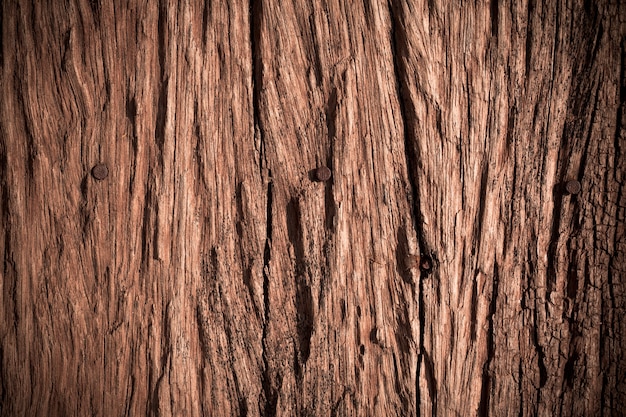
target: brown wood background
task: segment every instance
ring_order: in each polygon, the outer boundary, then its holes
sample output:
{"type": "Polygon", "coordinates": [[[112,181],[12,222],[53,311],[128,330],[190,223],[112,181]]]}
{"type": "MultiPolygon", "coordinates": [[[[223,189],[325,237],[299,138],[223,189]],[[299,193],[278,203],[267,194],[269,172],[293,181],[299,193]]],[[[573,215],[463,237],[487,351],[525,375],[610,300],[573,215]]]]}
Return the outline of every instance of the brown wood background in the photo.
{"type": "Polygon", "coordinates": [[[626,134],[624,130],[626,5],[618,1],[525,0],[497,2],[295,0],[207,1],[3,0],[0,4],[0,416],[512,416],[617,416],[626,409],[625,178],[626,134]],[[434,269],[427,275],[408,262],[417,253],[432,257],[434,269]],[[312,170],[325,164],[333,171],[329,182],[315,182],[312,170]],[[108,165],[109,176],[98,182],[89,171],[99,162],[108,165]],[[564,181],[578,179],[583,189],[575,196],[563,192],[564,181]]]}

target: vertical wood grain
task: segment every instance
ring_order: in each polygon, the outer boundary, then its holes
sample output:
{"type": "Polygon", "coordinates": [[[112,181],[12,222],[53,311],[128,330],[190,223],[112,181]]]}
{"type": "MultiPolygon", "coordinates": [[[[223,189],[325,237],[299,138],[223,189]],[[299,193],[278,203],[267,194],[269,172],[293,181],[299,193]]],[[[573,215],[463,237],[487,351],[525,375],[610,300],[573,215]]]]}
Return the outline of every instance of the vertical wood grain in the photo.
{"type": "Polygon", "coordinates": [[[619,415],[626,405],[623,388],[625,227],[624,172],[624,6],[618,2],[477,2],[460,6],[436,1],[276,1],[28,1],[6,0],[0,3],[0,304],[0,416],[204,416],[619,415]],[[582,184],[579,194],[567,194],[563,183],[574,178],[582,184]],[[90,169],[103,162],[109,176],[97,181],[90,169]],[[421,271],[417,255],[432,258],[433,271],[421,271]],[[330,167],[331,179],[319,182],[314,169],[330,167]]]}
{"type": "Polygon", "coordinates": [[[416,298],[418,271],[404,269],[404,256],[418,249],[410,213],[411,190],[407,175],[403,136],[404,132],[394,68],[389,9],[387,3],[374,1],[357,4],[335,1],[307,3],[301,2],[268,1],[255,4],[255,81],[260,128],[267,170],[271,223],[271,244],[267,257],[267,327],[265,337],[267,415],[407,415],[416,414],[416,363],[419,334],[419,313],[416,298]],[[333,177],[325,183],[311,181],[311,171],[319,166],[329,166],[333,177]]]}
{"type": "Polygon", "coordinates": [[[623,191],[623,43],[623,6],[613,2],[586,4],[579,2],[481,2],[459,8],[443,2],[395,2],[397,50],[410,147],[416,161],[411,172],[416,185],[421,245],[433,251],[439,267],[431,279],[423,280],[424,329],[420,371],[421,412],[439,415],[617,415],[625,400],[615,369],[624,369],[618,317],[626,301],[621,294],[624,252],[623,191]],[[582,182],[582,193],[568,196],[563,184],[572,179],[582,182]]]}

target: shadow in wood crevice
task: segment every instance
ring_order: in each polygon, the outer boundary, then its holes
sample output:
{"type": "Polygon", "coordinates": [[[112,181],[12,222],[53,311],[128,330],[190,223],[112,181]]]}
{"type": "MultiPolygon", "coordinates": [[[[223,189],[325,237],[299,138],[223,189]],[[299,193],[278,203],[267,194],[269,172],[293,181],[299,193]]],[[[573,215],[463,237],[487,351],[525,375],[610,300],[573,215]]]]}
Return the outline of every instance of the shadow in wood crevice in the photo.
{"type": "Polygon", "coordinates": [[[424,371],[424,375],[426,380],[430,402],[432,405],[432,415],[434,416],[438,415],[437,412],[437,383],[436,378],[434,372],[434,365],[431,358],[426,352],[422,350],[421,359],[424,371]]]}
{"type": "Polygon", "coordinates": [[[571,390],[574,386],[574,380],[576,379],[575,366],[580,357],[579,353],[575,350],[576,348],[576,344],[575,342],[577,338],[573,338],[570,344],[569,358],[568,358],[564,368],[564,375],[565,385],[571,390]]]}
{"type": "Polygon", "coordinates": [[[261,94],[264,84],[262,58],[260,42],[262,35],[263,2],[256,0],[251,0],[249,8],[249,30],[250,50],[252,94],[253,118],[253,122],[255,130],[255,142],[258,131],[259,149],[259,168],[261,178],[264,178],[264,170],[267,166],[265,151],[265,129],[260,110],[261,106],[261,94]]]}
{"type": "Polygon", "coordinates": [[[537,393],[539,397],[536,403],[540,405],[541,390],[545,385],[548,379],[548,374],[546,364],[546,354],[540,340],[539,330],[538,329],[541,323],[538,311],[537,300],[535,300],[535,305],[532,310],[533,321],[532,332],[532,340],[537,356],[537,364],[539,371],[539,375],[540,379],[537,393]]]}
{"type": "Polygon", "coordinates": [[[139,144],[137,118],[137,104],[135,96],[127,99],[126,104],[126,115],[130,122],[131,126],[130,141],[132,149],[132,157],[129,175],[129,184],[128,188],[132,194],[134,190],[135,177],[137,172],[137,160],[139,153],[139,144]]]}
{"type": "Polygon", "coordinates": [[[487,339],[486,343],[487,349],[487,356],[483,365],[482,376],[481,395],[478,410],[480,416],[489,416],[489,403],[491,396],[492,383],[491,380],[490,368],[494,355],[494,316],[496,311],[499,280],[498,266],[494,264],[494,276],[488,315],[487,317],[489,325],[487,332],[487,339]]]}
{"type": "Polygon", "coordinates": [[[306,364],[310,354],[310,341],[313,329],[313,300],[310,282],[308,278],[309,272],[305,260],[305,254],[300,203],[297,197],[292,197],[289,201],[286,207],[286,213],[288,237],[294,249],[295,258],[294,273],[296,281],[296,297],[295,304],[297,312],[296,322],[298,337],[298,344],[299,356],[297,361],[298,365],[296,371],[297,375],[301,376],[302,367],[306,364]]]}
{"type": "Polygon", "coordinates": [[[557,261],[557,246],[559,239],[561,223],[561,218],[563,202],[563,186],[559,183],[553,187],[552,196],[553,194],[554,207],[552,213],[552,222],[547,257],[546,291],[548,295],[555,289],[556,281],[556,267],[555,265],[557,261]]]}
{"type": "MultiPolygon", "coordinates": [[[[489,174],[489,162],[483,160],[480,180],[479,197],[478,205],[479,205],[473,232],[474,234],[473,240],[476,244],[472,249],[471,257],[475,259],[479,258],[482,240],[480,237],[482,233],[487,203],[487,194],[489,174]]],[[[459,287],[464,288],[464,282],[463,277],[466,275],[461,273],[459,287]]]]}
{"type": "Polygon", "coordinates": [[[334,199],[332,188],[333,179],[331,178],[325,185],[325,226],[327,231],[334,232],[335,228],[336,205],[334,199]]]}
{"type": "Polygon", "coordinates": [[[198,291],[197,299],[199,300],[196,306],[196,317],[199,335],[198,337],[201,351],[204,359],[209,358],[211,353],[210,342],[210,336],[207,330],[211,328],[210,321],[207,310],[208,310],[206,297],[207,297],[205,290],[198,291]]]}
{"type": "Polygon", "coordinates": [[[61,61],[61,71],[65,73],[68,71],[68,62],[71,62],[72,52],[71,50],[72,46],[71,42],[72,36],[72,28],[66,31],[63,35],[63,49],[61,61]]]}
{"type": "Polygon", "coordinates": [[[328,145],[329,152],[327,159],[326,165],[333,173],[329,181],[325,182],[325,224],[326,230],[334,233],[336,226],[335,222],[337,210],[337,206],[334,197],[333,188],[335,175],[342,175],[336,167],[334,163],[335,157],[336,135],[336,126],[339,113],[338,111],[339,107],[338,91],[337,87],[333,87],[325,108],[325,115],[328,132],[329,147],[328,145]]]}
{"type": "Polygon", "coordinates": [[[410,284],[414,286],[415,284],[412,277],[410,268],[407,267],[407,260],[411,254],[409,252],[408,236],[405,228],[401,226],[397,228],[396,237],[396,271],[405,283],[410,284]]]}
{"type": "Polygon", "coordinates": [[[128,97],[126,101],[126,116],[130,122],[132,128],[134,133],[136,130],[136,124],[137,108],[137,104],[135,96],[131,96],[133,97],[128,97]]]}
{"type": "Polygon", "coordinates": [[[155,141],[159,151],[158,158],[160,170],[163,170],[166,135],[166,120],[168,97],[168,79],[166,78],[160,82],[157,109],[155,132],[155,141]]]}
{"type": "MultiPolygon", "coordinates": [[[[410,49],[406,35],[403,31],[397,28],[402,28],[402,18],[403,10],[400,2],[394,1],[389,3],[389,13],[392,19],[391,32],[391,38],[393,57],[394,73],[396,81],[396,87],[402,121],[404,128],[405,157],[407,170],[407,179],[410,185],[411,192],[408,198],[411,209],[411,218],[420,249],[420,253],[425,254],[433,252],[426,241],[423,225],[424,217],[421,211],[419,201],[420,191],[417,176],[421,157],[417,145],[419,139],[415,137],[416,125],[419,121],[416,116],[417,112],[407,87],[407,70],[402,59],[410,54],[410,49]]],[[[438,109],[438,129],[440,130],[440,113],[438,109]]]]}
{"type": "MultiPolygon", "coordinates": [[[[92,12],[93,17],[94,21],[98,27],[100,20],[100,4],[101,2],[97,0],[89,0],[89,5],[92,12]]],[[[0,13],[0,21],[2,20],[1,17],[1,10],[0,13]]],[[[0,44],[1,46],[1,41],[0,44]]]]}
{"type": "Polygon", "coordinates": [[[246,417],[248,416],[248,412],[247,399],[242,397],[238,397],[239,411],[239,417],[246,417]]]}
{"type": "Polygon", "coordinates": [[[202,36],[202,51],[205,52],[207,51],[208,32],[211,27],[208,23],[210,14],[212,16],[212,8],[213,2],[209,1],[205,1],[203,5],[202,16],[202,27],[203,31],[202,36]]]}
{"type": "Polygon", "coordinates": [[[579,281],[578,280],[578,260],[577,262],[578,251],[568,248],[568,251],[570,255],[570,259],[567,272],[566,293],[567,297],[571,300],[571,302],[575,303],[578,292],[579,281]]]}
{"type": "Polygon", "coordinates": [[[274,379],[270,373],[270,371],[266,369],[263,374],[262,383],[263,390],[262,395],[264,401],[260,401],[260,405],[264,403],[264,408],[262,409],[261,416],[266,417],[275,417],[277,413],[278,394],[282,385],[282,377],[280,374],[274,375],[274,379]],[[276,386],[271,382],[276,380],[276,386]]]}
{"type": "Polygon", "coordinates": [[[271,315],[270,314],[271,297],[270,296],[270,279],[271,243],[273,235],[273,187],[271,170],[268,170],[268,176],[270,179],[267,184],[266,201],[267,201],[266,212],[266,231],[263,261],[263,286],[264,316],[262,340],[263,353],[262,354],[263,362],[262,385],[265,401],[262,413],[263,417],[275,416],[279,390],[274,385],[281,384],[280,375],[274,377],[271,365],[272,361],[268,349],[268,328],[271,315]]]}
{"type": "Polygon", "coordinates": [[[477,287],[478,271],[473,278],[472,285],[472,290],[470,308],[470,339],[473,345],[476,341],[476,335],[477,314],[478,300],[477,287]]]}
{"type": "Polygon", "coordinates": [[[299,368],[295,370],[299,376],[310,355],[310,344],[313,331],[313,300],[311,292],[311,287],[304,281],[303,277],[297,277],[296,304],[297,316],[298,347],[300,356],[299,359],[299,368]]]}
{"type": "Polygon", "coordinates": [[[325,106],[325,118],[328,134],[328,136],[331,140],[335,138],[336,134],[336,126],[338,114],[338,98],[337,87],[333,87],[325,106]]]}
{"type": "Polygon", "coordinates": [[[168,90],[169,78],[166,71],[168,67],[167,52],[168,42],[167,5],[163,3],[159,5],[158,20],[158,54],[159,70],[160,74],[155,131],[155,141],[159,151],[158,158],[160,170],[163,170],[164,160],[164,149],[166,138],[166,126],[167,108],[169,100],[168,97],[168,90]]]}
{"type": "Polygon", "coordinates": [[[288,238],[293,247],[296,260],[296,274],[302,273],[304,268],[304,246],[301,219],[302,214],[301,212],[299,199],[296,197],[291,197],[286,207],[286,215],[288,238]]]}
{"type": "Polygon", "coordinates": [[[196,174],[199,181],[195,183],[198,190],[200,183],[206,191],[207,187],[206,174],[204,151],[205,147],[204,140],[198,117],[197,108],[197,101],[194,107],[194,132],[195,142],[194,153],[196,174]]]}
{"type": "Polygon", "coordinates": [[[80,186],[81,193],[80,212],[80,222],[82,237],[83,241],[89,241],[89,232],[93,219],[92,217],[93,213],[93,208],[88,204],[89,182],[89,175],[85,175],[82,180],[80,186]]]}
{"type": "Polygon", "coordinates": [[[489,416],[489,404],[490,396],[491,378],[489,374],[488,370],[483,369],[481,391],[481,395],[479,404],[478,409],[478,415],[481,417],[485,417],[489,416]]]}
{"type": "Polygon", "coordinates": [[[491,29],[491,33],[492,37],[497,38],[499,26],[499,15],[498,0],[491,0],[490,3],[490,7],[491,29]]]}
{"type": "Polygon", "coordinates": [[[403,303],[405,307],[396,311],[395,324],[395,332],[396,346],[398,347],[399,351],[405,354],[410,354],[411,348],[414,344],[413,334],[409,312],[406,306],[408,303],[403,303]]]}
{"type": "Polygon", "coordinates": [[[4,56],[4,48],[3,29],[3,25],[4,21],[3,17],[3,7],[0,7],[0,68],[4,68],[5,67],[4,56]]]}

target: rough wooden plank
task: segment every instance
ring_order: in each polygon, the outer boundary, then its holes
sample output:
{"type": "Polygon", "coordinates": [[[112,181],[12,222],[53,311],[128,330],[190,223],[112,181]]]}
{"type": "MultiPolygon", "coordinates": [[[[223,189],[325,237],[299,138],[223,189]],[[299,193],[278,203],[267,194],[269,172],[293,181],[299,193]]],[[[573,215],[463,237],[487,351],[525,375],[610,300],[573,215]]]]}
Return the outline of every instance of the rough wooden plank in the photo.
{"type": "Polygon", "coordinates": [[[419,327],[416,280],[420,271],[405,269],[404,257],[417,249],[410,209],[411,191],[407,176],[403,136],[404,132],[394,68],[388,3],[376,1],[357,3],[338,1],[309,2],[293,1],[270,1],[255,3],[255,65],[255,82],[263,156],[269,179],[268,192],[271,243],[267,256],[267,329],[263,339],[267,364],[265,390],[269,415],[409,415],[416,413],[415,375],[419,327]],[[333,171],[330,182],[311,182],[311,170],[326,165],[333,171]]]}
{"type": "Polygon", "coordinates": [[[265,201],[257,202],[261,183],[258,144],[254,143],[249,9],[247,3],[156,2],[78,2],[3,2],[2,118],[3,180],[3,317],[1,325],[4,415],[199,415],[220,410],[231,416],[257,407],[261,384],[262,256],[265,231],[265,201]],[[106,162],[110,175],[100,183],[89,175],[92,165],[106,162]]]}
{"type": "Polygon", "coordinates": [[[258,415],[617,415],[626,407],[623,386],[625,226],[624,174],[624,6],[617,2],[480,2],[458,6],[438,1],[324,1],[183,2],[5,1],[0,5],[0,257],[0,415],[258,415]],[[432,256],[432,273],[420,273],[419,254],[432,256]],[[565,194],[563,184],[572,178],[581,182],[579,194],[565,194]],[[314,168],[328,165],[333,176],[317,182],[314,168]],[[109,175],[99,180],[90,171],[98,163],[106,164],[109,175]]]}
{"type": "Polygon", "coordinates": [[[460,8],[444,2],[397,2],[395,7],[397,48],[409,138],[416,163],[410,170],[416,185],[422,247],[432,250],[438,261],[437,273],[423,282],[424,334],[420,371],[421,411],[435,415],[589,415],[612,414],[625,405],[621,379],[615,377],[626,364],[619,353],[624,340],[614,335],[616,311],[622,311],[625,301],[616,276],[623,276],[624,245],[623,228],[623,180],[623,135],[621,121],[624,98],[618,87],[623,81],[623,7],[611,1],[584,5],[579,2],[481,2],[460,8]],[[583,184],[579,195],[567,195],[562,185],[572,178],[583,184]]]}

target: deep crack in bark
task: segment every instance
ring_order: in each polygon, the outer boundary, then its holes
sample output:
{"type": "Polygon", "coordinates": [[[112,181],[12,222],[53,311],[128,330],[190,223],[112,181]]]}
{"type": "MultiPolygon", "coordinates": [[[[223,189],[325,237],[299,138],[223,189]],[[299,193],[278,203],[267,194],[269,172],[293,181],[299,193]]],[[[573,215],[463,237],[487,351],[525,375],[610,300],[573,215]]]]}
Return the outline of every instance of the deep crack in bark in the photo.
{"type": "Polygon", "coordinates": [[[270,320],[269,267],[271,256],[272,222],[272,193],[271,170],[267,169],[267,164],[265,152],[264,133],[262,119],[260,115],[260,92],[263,81],[260,67],[260,48],[256,40],[260,38],[261,25],[259,21],[262,14],[262,4],[258,1],[251,1],[249,8],[249,21],[250,27],[249,31],[251,50],[252,96],[255,132],[258,132],[260,145],[259,150],[259,166],[261,179],[267,183],[266,200],[266,233],[263,257],[263,291],[264,309],[263,332],[261,341],[263,350],[262,355],[263,364],[262,381],[262,388],[265,402],[258,404],[262,415],[267,417],[276,415],[277,393],[273,387],[267,350],[268,325],[270,320]]]}
{"type": "MultiPolygon", "coordinates": [[[[407,172],[407,176],[411,189],[411,194],[409,198],[409,204],[412,210],[412,222],[418,241],[421,254],[428,253],[421,224],[423,217],[418,207],[419,186],[416,178],[417,170],[415,165],[417,158],[417,153],[413,145],[415,140],[412,134],[411,124],[407,116],[408,112],[406,107],[410,102],[406,95],[405,80],[401,78],[402,70],[400,66],[399,58],[404,55],[405,49],[400,46],[402,42],[401,35],[396,29],[399,19],[396,9],[400,6],[390,1],[388,5],[391,18],[391,31],[390,38],[392,43],[393,61],[397,92],[404,133],[404,140],[407,172]]],[[[424,343],[425,319],[425,308],[424,291],[422,279],[420,279],[418,289],[419,319],[419,349],[417,363],[415,387],[416,395],[415,411],[419,412],[420,408],[421,396],[419,385],[420,375],[425,352],[424,343]]],[[[433,405],[433,415],[436,415],[436,402],[431,398],[433,405]]]]}

